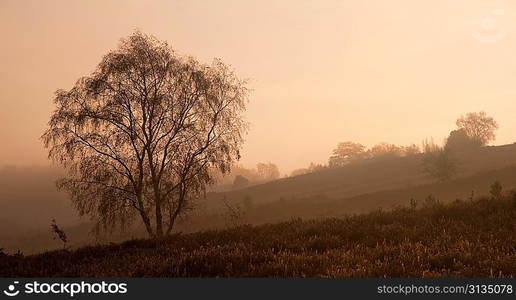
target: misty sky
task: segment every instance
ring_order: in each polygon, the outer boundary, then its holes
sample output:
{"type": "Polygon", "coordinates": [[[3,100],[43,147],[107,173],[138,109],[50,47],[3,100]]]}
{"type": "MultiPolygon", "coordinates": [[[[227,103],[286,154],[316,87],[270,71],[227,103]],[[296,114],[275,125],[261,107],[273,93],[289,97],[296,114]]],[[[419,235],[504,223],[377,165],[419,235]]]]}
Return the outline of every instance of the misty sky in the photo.
{"type": "Polygon", "coordinates": [[[261,161],[270,161],[278,164],[283,173],[308,165],[311,161],[325,163],[335,145],[340,141],[350,140],[370,146],[383,141],[398,144],[420,144],[423,139],[431,137],[440,142],[454,127],[454,120],[465,112],[484,110],[501,124],[495,145],[516,142],[516,1],[463,0],[307,1],[300,0],[268,1],[22,1],[0,0],[0,164],[47,164],[46,155],[39,138],[53,109],[53,93],[58,88],[69,89],[79,77],[89,74],[108,51],[116,47],[119,39],[132,33],[135,28],[169,42],[179,53],[191,55],[206,63],[216,56],[231,65],[241,77],[249,78],[253,91],[246,116],[252,125],[244,147],[242,163],[251,166],[261,161]]]}

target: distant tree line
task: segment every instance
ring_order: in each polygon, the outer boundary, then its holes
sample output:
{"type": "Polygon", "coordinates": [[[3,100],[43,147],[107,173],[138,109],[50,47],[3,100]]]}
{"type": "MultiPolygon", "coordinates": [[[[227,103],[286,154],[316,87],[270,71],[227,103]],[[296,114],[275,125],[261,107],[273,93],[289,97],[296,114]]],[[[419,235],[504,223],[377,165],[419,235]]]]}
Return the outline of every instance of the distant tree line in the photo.
{"type": "Polygon", "coordinates": [[[447,139],[444,141],[443,146],[439,146],[433,143],[425,145],[423,161],[423,171],[435,179],[442,182],[452,179],[458,174],[460,161],[459,157],[469,152],[475,151],[488,144],[495,139],[495,130],[498,129],[498,123],[491,117],[487,116],[485,112],[469,113],[457,119],[456,123],[457,129],[451,131],[447,139]]]}
{"type": "Polygon", "coordinates": [[[231,169],[230,173],[224,174],[214,169],[213,177],[215,178],[216,185],[215,188],[219,187],[231,187],[231,189],[238,189],[247,187],[253,185],[267,182],[281,178],[280,177],[280,171],[277,165],[271,162],[261,162],[256,165],[255,168],[247,168],[240,164],[235,164],[231,169]]]}
{"type": "Polygon", "coordinates": [[[407,146],[399,146],[387,143],[384,142],[376,145],[369,149],[358,143],[348,142],[338,143],[337,148],[333,150],[333,153],[328,162],[329,167],[339,167],[358,161],[369,159],[377,159],[408,156],[420,153],[419,147],[414,144],[407,146]]]}
{"type": "Polygon", "coordinates": [[[316,172],[324,169],[341,167],[362,161],[414,156],[418,155],[422,156],[422,171],[438,181],[446,181],[452,179],[457,173],[459,169],[459,162],[458,158],[460,155],[470,151],[475,151],[488,144],[495,139],[495,130],[498,129],[498,124],[493,118],[488,116],[485,112],[473,112],[462,116],[456,120],[456,129],[451,131],[448,137],[444,141],[442,146],[435,143],[432,139],[428,140],[424,140],[421,147],[414,144],[406,146],[400,146],[383,142],[376,145],[368,149],[363,145],[359,143],[348,141],[339,143],[330,156],[327,165],[311,163],[310,167],[294,170],[290,176],[296,176],[316,172]]]}
{"type": "Polygon", "coordinates": [[[291,177],[308,174],[321,171],[329,168],[328,167],[328,166],[321,164],[317,164],[313,162],[311,162],[309,166],[307,168],[303,168],[297,169],[292,171],[290,175],[291,177]]]}

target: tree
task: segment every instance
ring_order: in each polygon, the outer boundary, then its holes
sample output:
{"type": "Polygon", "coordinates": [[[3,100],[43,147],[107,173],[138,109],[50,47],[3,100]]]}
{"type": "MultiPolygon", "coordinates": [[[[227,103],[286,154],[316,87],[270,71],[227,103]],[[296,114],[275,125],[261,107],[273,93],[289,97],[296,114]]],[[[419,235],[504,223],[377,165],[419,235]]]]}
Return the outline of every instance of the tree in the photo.
{"type": "Polygon", "coordinates": [[[433,138],[429,138],[431,139],[426,139],[422,141],[422,150],[424,154],[426,154],[442,150],[440,146],[434,142],[433,138]]]}
{"type": "Polygon", "coordinates": [[[393,144],[384,143],[380,143],[371,148],[368,152],[368,156],[371,158],[382,158],[399,157],[403,156],[404,152],[404,148],[393,144]]]}
{"type": "Polygon", "coordinates": [[[64,230],[61,229],[57,224],[55,219],[52,219],[51,228],[51,230],[54,235],[54,240],[59,239],[63,244],[63,249],[67,250],[66,249],[66,248],[68,240],[67,236],[64,230]]]}
{"type": "Polygon", "coordinates": [[[417,145],[413,144],[411,145],[402,147],[402,151],[404,156],[411,156],[416,155],[421,153],[421,151],[419,147],[417,145]]]}
{"type": "Polygon", "coordinates": [[[269,162],[270,163],[258,163],[256,168],[258,173],[263,180],[275,180],[279,178],[280,174],[278,167],[274,164],[269,162]]]}
{"type": "Polygon", "coordinates": [[[290,177],[293,177],[303,175],[310,173],[308,169],[306,168],[300,168],[302,169],[297,169],[292,171],[290,175],[290,177]]]}
{"type": "Polygon", "coordinates": [[[329,159],[329,167],[340,167],[345,165],[357,159],[360,159],[364,153],[365,147],[359,143],[347,142],[343,142],[338,144],[337,148],[333,150],[333,155],[329,159]]]}
{"type": "Polygon", "coordinates": [[[495,135],[494,131],[498,128],[498,124],[492,117],[488,117],[484,111],[477,113],[469,113],[465,116],[461,116],[456,122],[458,129],[462,129],[466,134],[469,137],[480,145],[484,146],[495,139],[495,135]]]}
{"type": "Polygon", "coordinates": [[[468,136],[468,135],[464,129],[460,129],[451,131],[449,136],[446,141],[445,149],[450,151],[463,152],[475,149],[480,147],[481,145],[478,140],[472,138],[468,136]]]}
{"type": "Polygon", "coordinates": [[[122,39],[119,48],[106,54],[93,74],[79,79],[71,90],[58,90],[54,100],[56,107],[49,121],[49,127],[42,137],[51,158],[64,166],[68,174],[58,182],[58,187],[67,191],[80,215],[88,215],[97,220],[97,224],[104,228],[124,225],[139,216],[150,236],[157,237],[170,233],[177,218],[192,208],[192,204],[205,190],[207,185],[213,182],[213,168],[226,173],[238,158],[241,145],[247,126],[241,117],[246,105],[248,92],[245,81],[240,80],[221,60],[216,60],[210,65],[201,64],[192,58],[178,56],[166,43],[136,31],[126,39],[122,39]]]}
{"type": "Polygon", "coordinates": [[[313,162],[311,162],[307,169],[307,173],[313,173],[322,171],[326,169],[327,168],[326,166],[322,164],[318,164],[313,162]]]}
{"type": "Polygon", "coordinates": [[[229,186],[234,183],[237,176],[241,176],[246,178],[249,182],[249,183],[261,181],[262,179],[257,172],[255,168],[246,168],[240,164],[232,164],[230,173],[222,174],[220,171],[216,170],[213,171],[213,175],[217,185],[224,185],[229,186]]]}
{"type": "MultiPolygon", "coordinates": [[[[441,148],[434,148],[431,150],[425,151],[422,162],[424,172],[441,182],[444,182],[450,180],[455,176],[458,171],[458,163],[457,161],[451,152],[441,148]]],[[[429,146],[428,150],[429,149],[433,146],[429,146]]]]}
{"type": "Polygon", "coordinates": [[[503,188],[500,182],[499,181],[495,181],[490,187],[490,193],[493,199],[496,200],[501,200],[503,195],[503,188]]]}
{"type": "Polygon", "coordinates": [[[236,175],[232,185],[233,189],[237,189],[244,188],[248,186],[250,182],[247,178],[241,175],[236,175]]]}

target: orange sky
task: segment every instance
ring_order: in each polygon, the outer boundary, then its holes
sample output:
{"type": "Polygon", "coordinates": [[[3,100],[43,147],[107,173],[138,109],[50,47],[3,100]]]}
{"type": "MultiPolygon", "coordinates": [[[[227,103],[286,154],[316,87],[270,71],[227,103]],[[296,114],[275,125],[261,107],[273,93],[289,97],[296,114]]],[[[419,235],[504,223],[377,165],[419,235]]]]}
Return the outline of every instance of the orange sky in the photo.
{"type": "Polygon", "coordinates": [[[238,74],[251,80],[252,94],[247,116],[252,125],[244,149],[242,162],[249,166],[261,161],[276,162],[285,173],[313,162],[325,162],[334,146],[340,141],[352,140],[370,146],[383,141],[399,144],[419,143],[429,136],[441,141],[454,126],[455,119],[465,112],[484,110],[501,124],[495,145],[516,142],[516,17],[516,1],[463,0],[307,1],[302,0],[260,1],[20,1],[1,0],[0,5],[0,164],[46,164],[45,152],[38,138],[44,130],[52,108],[52,93],[59,88],[69,89],[79,77],[90,73],[106,52],[116,47],[119,38],[128,35],[136,28],[167,41],[180,53],[192,55],[206,62],[217,56],[232,65],[238,74]]]}

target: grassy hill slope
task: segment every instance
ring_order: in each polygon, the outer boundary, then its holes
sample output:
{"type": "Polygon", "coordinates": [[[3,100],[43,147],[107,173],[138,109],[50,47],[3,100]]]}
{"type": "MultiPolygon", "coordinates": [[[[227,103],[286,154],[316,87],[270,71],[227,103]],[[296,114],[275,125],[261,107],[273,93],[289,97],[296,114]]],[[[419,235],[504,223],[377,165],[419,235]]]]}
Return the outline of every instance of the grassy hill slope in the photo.
{"type": "MultiPolygon", "coordinates": [[[[232,220],[241,224],[260,224],[286,221],[292,218],[316,218],[341,217],[351,214],[370,212],[381,208],[388,209],[398,206],[408,206],[411,199],[421,204],[429,195],[444,203],[448,203],[458,199],[468,199],[474,196],[488,194],[491,184],[496,181],[500,182],[505,190],[510,190],[516,188],[516,166],[482,172],[474,175],[460,178],[451,181],[439,183],[432,183],[415,186],[369,193],[342,199],[332,199],[323,194],[302,198],[285,198],[271,202],[249,206],[244,202],[234,202],[233,207],[241,209],[241,220],[232,220]]],[[[193,215],[184,224],[180,224],[180,230],[188,232],[217,228],[227,227],[228,217],[224,214],[212,214],[210,215],[193,215]]]]}
{"type": "MultiPolygon", "coordinates": [[[[191,215],[179,222],[176,230],[188,233],[213,229],[222,229],[240,224],[250,224],[255,225],[288,221],[293,218],[313,219],[317,218],[340,217],[352,214],[369,212],[380,208],[389,209],[398,206],[408,206],[411,198],[421,203],[430,195],[444,203],[450,202],[458,198],[463,199],[469,199],[473,190],[475,195],[488,194],[490,185],[495,181],[499,181],[505,190],[516,189],[516,166],[484,172],[443,183],[434,183],[364,194],[352,197],[340,199],[329,198],[324,195],[318,195],[302,198],[289,198],[248,206],[241,202],[232,203],[233,207],[238,208],[240,215],[235,219],[228,214],[228,210],[220,212],[203,212],[199,210],[193,211],[191,215]]],[[[27,254],[32,254],[60,248],[59,241],[54,240],[49,225],[49,221],[43,220],[43,225],[36,229],[23,231],[16,227],[5,226],[6,230],[0,233],[0,246],[12,253],[20,250],[27,254]]],[[[109,235],[95,236],[91,234],[91,224],[87,223],[77,224],[59,224],[67,233],[71,246],[75,248],[98,242],[116,241],[117,242],[146,236],[145,230],[137,226],[122,232],[116,230],[109,235]]],[[[53,215],[48,215],[46,219],[50,219],[53,215]]],[[[46,212],[41,209],[41,216],[46,212]]]]}
{"type": "MultiPolygon", "coordinates": [[[[273,182],[227,193],[216,193],[209,196],[205,203],[201,203],[191,215],[180,223],[177,229],[184,232],[191,232],[200,230],[224,228],[235,223],[244,224],[261,224],[269,222],[281,222],[294,217],[310,218],[339,217],[347,214],[367,212],[381,207],[389,208],[395,205],[406,205],[412,198],[421,201],[431,194],[444,202],[460,198],[465,199],[469,197],[472,190],[478,195],[486,193],[491,183],[497,179],[507,188],[516,187],[516,168],[507,166],[516,164],[516,145],[485,147],[476,152],[466,153],[461,157],[461,175],[458,179],[445,183],[435,183],[421,172],[421,157],[417,156],[404,158],[370,161],[310,174],[283,179],[273,182]],[[242,207],[243,216],[240,220],[228,222],[227,209],[221,201],[225,198],[229,204],[242,207]],[[250,200],[251,206],[245,206],[245,200],[250,200]]],[[[53,240],[49,226],[52,218],[56,218],[58,224],[68,233],[71,246],[76,247],[101,241],[120,241],[145,235],[144,231],[139,230],[101,237],[95,237],[89,234],[91,226],[88,218],[78,218],[70,202],[65,194],[56,190],[54,181],[63,173],[59,169],[48,167],[12,167],[0,169],[0,247],[6,248],[10,253],[20,250],[26,253],[36,253],[60,247],[59,242],[53,240]]]]}
{"type": "Polygon", "coordinates": [[[418,277],[461,276],[473,277],[516,276],[516,200],[513,195],[500,200],[486,199],[458,201],[448,204],[424,203],[420,209],[400,208],[386,212],[379,211],[345,218],[307,221],[297,220],[278,224],[257,226],[245,226],[219,231],[211,231],[172,236],[157,242],[152,240],[134,240],[117,245],[88,247],[72,251],[57,251],[31,256],[4,256],[0,258],[0,277],[65,277],[72,276],[124,277],[128,276],[171,277],[269,277],[418,277]]]}
{"type": "MultiPolygon", "coordinates": [[[[315,196],[324,196],[328,198],[339,199],[348,198],[368,193],[374,193],[380,191],[406,188],[433,182],[433,179],[424,174],[422,164],[422,154],[407,157],[372,160],[368,160],[339,168],[335,168],[309,174],[286,178],[275,181],[238,190],[220,193],[210,193],[206,205],[213,209],[224,207],[220,204],[223,199],[229,201],[240,201],[249,198],[261,203],[273,202],[280,199],[305,198],[315,196]]],[[[483,147],[475,151],[461,153],[460,157],[456,157],[459,162],[459,170],[458,177],[466,177],[481,172],[498,169],[516,164],[516,144],[483,147]]]]}

